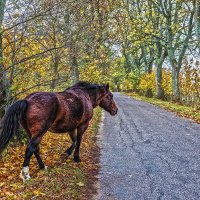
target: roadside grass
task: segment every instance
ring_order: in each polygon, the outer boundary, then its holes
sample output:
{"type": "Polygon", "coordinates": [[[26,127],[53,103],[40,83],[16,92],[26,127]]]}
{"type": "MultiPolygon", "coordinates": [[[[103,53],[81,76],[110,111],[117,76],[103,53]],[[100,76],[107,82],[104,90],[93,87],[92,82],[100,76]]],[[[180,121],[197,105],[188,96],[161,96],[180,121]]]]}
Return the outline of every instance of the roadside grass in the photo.
{"type": "Polygon", "coordinates": [[[97,174],[98,170],[98,164],[93,156],[93,151],[98,148],[95,140],[101,118],[101,109],[97,108],[94,112],[94,116],[87,131],[84,135],[80,153],[82,161],[81,163],[73,163],[73,155],[68,159],[62,159],[61,155],[70,144],[70,142],[68,134],[54,134],[47,132],[44,137],[40,146],[41,151],[41,155],[45,164],[49,167],[47,171],[39,170],[38,165],[34,156],[32,157],[30,165],[30,174],[32,178],[29,182],[23,183],[19,176],[23,161],[26,145],[15,147],[8,147],[5,155],[0,160],[0,199],[15,199],[19,200],[24,199],[58,199],[81,200],[88,199],[88,191],[92,192],[87,188],[91,188],[91,176],[97,174]]]}
{"type": "Polygon", "coordinates": [[[141,100],[147,102],[151,104],[156,105],[169,111],[175,112],[178,116],[185,117],[193,120],[198,123],[200,123],[200,108],[189,106],[182,105],[179,103],[172,102],[168,101],[165,101],[154,98],[149,98],[142,96],[141,96],[136,93],[124,93],[127,95],[131,97],[132,97],[137,100],[141,100]]]}

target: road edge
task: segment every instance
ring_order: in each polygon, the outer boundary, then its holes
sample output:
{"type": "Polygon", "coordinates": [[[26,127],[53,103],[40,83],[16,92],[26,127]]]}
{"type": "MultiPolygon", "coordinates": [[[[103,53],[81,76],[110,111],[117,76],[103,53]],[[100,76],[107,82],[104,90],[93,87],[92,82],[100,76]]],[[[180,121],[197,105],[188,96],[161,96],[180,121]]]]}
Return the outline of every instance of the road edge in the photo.
{"type": "Polygon", "coordinates": [[[103,126],[104,117],[105,117],[103,110],[102,113],[99,123],[99,126],[97,132],[97,133],[93,138],[93,142],[94,142],[93,146],[90,150],[91,160],[93,162],[91,163],[96,165],[96,168],[91,170],[88,170],[86,176],[87,181],[86,192],[86,199],[95,200],[99,199],[99,191],[100,187],[99,180],[99,174],[101,166],[100,165],[101,147],[101,138],[103,126]]]}
{"type": "MultiPolygon", "coordinates": [[[[189,120],[194,123],[200,124],[200,119],[195,118],[192,114],[187,113],[187,114],[180,112],[182,111],[175,110],[171,108],[164,105],[162,105],[162,106],[156,103],[157,102],[152,102],[149,100],[153,99],[154,99],[156,98],[150,98],[147,100],[144,98],[147,98],[142,96],[136,95],[135,96],[130,94],[131,93],[120,93],[131,98],[138,101],[142,101],[146,103],[148,103],[152,105],[167,111],[170,112],[171,112],[182,118],[189,120]]],[[[170,103],[171,103],[173,102],[158,100],[160,99],[156,99],[158,101],[170,103]]]]}
{"type": "Polygon", "coordinates": [[[96,138],[96,144],[98,147],[99,152],[98,159],[98,172],[95,177],[97,181],[93,182],[93,187],[95,190],[95,191],[91,197],[91,200],[96,200],[100,199],[100,179],[99,181],[100,175],[101,164],[100,166],[101,149],[102,148],[101,146],[102,136],[104,124],[105,113],[103,110],[99,126],[98,132],[95,138],[96,138]]]}

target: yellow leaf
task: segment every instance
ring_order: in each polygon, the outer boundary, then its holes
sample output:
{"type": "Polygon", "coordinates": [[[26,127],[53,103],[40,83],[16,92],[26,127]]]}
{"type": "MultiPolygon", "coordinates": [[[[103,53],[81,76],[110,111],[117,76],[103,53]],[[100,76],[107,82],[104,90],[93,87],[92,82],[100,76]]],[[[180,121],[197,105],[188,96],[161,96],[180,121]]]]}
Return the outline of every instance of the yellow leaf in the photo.
{"type": "Polygon", "coordinates": [[[81,187],[85,186],[84,183],[80,182],[76,183],[76,184],[81,187]]]}
{"type": "Polygon", "coordinates": [[[6,183],[2,182],[0,183],[0,187],[4,186],[5,184],[6,183]]]}
{"type": "Polygon", "coordinates": [[[34,195],[39,196],[40,195],[44,196],[46,194],[44,193],[39,190],[35,190],[33,191],[34,195]]]}

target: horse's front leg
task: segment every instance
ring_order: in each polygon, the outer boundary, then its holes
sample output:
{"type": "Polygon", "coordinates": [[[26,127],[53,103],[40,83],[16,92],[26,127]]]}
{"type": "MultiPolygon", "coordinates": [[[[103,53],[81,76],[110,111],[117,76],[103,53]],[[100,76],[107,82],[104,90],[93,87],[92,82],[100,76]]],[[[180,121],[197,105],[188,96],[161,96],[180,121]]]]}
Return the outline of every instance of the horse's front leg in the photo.
{"type": "Polygon", "coordinates": [[[67,157],[69,157],[72,153],[76,146],[76,130],[74,130],[70,132],[69,133],[72,143],[71,146],[65,151],[67,152],[65,152],[67,157]]]}
{"type": "Polygon", "coordinates": [[[89,122],[86,123],[80,126],[77,130],[77,139],[74,155],[74,161],[77,162],[81,162],[80,156],[79,155],[80,147],[82,139],[83,134],[86,130],[88,128],[89,122]]]}

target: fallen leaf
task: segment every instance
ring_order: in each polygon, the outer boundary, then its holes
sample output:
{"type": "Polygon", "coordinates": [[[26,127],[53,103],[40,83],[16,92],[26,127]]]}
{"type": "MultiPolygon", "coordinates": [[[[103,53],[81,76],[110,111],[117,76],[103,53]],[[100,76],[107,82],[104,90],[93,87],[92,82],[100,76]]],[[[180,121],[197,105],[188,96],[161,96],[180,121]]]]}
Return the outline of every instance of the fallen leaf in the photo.
{"type": "Polygon", "coordinates": [[[5,184],[6,183],[2,182],[0,183],[0,187],[4,186],[5,184]]]}
{"type": "Polygon", "coordinates": [[[76,183],[76,184],[81,187],[85,186],[85,184],[81,182],[80,182],[76,183]]]}

